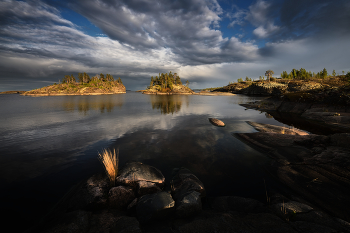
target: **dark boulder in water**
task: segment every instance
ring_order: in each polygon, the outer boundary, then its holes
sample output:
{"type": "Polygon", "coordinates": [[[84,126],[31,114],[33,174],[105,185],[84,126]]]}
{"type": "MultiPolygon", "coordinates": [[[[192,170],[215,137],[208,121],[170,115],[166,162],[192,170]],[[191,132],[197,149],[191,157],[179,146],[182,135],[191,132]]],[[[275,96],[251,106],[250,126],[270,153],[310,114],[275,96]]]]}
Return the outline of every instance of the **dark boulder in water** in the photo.
{"type": "Polygon", "coordinates": [[[185,168],[181,168],[179,169],[173,169],[176,173],[171,182],[171,188],[173,197],[176,202],[176,215],[179,217],[189,217],[194,215],[200,212],[202,208],[201,198],[205,196],[205,189],[203,183],[189,170],[185,168]]]}

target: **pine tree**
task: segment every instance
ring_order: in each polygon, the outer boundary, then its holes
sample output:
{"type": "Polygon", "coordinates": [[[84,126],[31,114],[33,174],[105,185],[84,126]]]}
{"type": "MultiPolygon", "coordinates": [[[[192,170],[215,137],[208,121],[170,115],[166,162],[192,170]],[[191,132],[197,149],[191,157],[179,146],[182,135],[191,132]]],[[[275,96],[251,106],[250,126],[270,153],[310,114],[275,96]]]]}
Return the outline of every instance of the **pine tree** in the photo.
{"type": "Polygon", "coordinates": [[[105,81],[104,74],[101,73],[100,76],[100,81],[105,81]]]}
{"type": "Polygon", "coordinates": [[[75,76],[74,78],[73,73],[70,78],[71,83],[75,83],[76,81],[75,76]]]}
{"type": "Polygon", "coordinates": [[[336,71],[334,70],[333,69],[332,76],[336,76],[336,71]]]}
{"type": "Polygon", "coordinates": [[[78,78],[80,83],[83,83],[84,82],[84,78],[82,73],[78,73],[78,78]]]}
{"type": "Polygon", "coordinates": [[[328,73],[325,67],[321,72],[320,74],[322,79],[323,77],[323,79],[327,77],[328,75],[328,73]]]}

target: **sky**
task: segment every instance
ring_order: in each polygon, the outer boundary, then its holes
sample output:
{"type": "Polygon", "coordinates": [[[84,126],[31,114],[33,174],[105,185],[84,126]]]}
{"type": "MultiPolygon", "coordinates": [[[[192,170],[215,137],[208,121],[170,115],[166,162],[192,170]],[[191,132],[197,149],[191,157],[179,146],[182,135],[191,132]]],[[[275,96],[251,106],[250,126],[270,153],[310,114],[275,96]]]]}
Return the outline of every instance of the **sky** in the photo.
{"type": "Polygon", "coordinates": [[[0,0],[0,91],[17,90],[29,90],[57,83],[67,75],[73,74],[77,79],[78,72],[85,72],[92,76],[102,73],[121,78],[127,90],[145,89],[150,82],[150,77],[169,72],[177,73],[183,81],[188,80],[192,89],[223,86],[240,78],[248,77],[254,79],[264,76],[266,70],[272,69],[278,78],[283,71],[302,68],[316,73],[326,68],[330,74],[334,70],[339,74],[350,71],[350,0],[171,0],[34,0],[22,1],[0,0]]]}

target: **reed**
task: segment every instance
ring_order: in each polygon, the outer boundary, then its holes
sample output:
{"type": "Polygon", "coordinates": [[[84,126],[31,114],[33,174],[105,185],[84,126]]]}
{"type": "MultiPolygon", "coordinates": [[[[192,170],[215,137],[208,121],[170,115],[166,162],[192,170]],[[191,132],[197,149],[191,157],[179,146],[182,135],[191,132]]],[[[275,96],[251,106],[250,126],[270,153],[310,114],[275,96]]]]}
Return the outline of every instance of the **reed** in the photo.
{"type": "Polygon", "coordinates": [[[106,173],[111,183],[111,186],[115,186],[115,181],[118,174],[119,154],[119,149],[117,150],[117,154],[114,148],[113,152],[107,149],[104,149],[101,154],[100,152],[98,155],[100,160],[104,166],[106,173]]]}

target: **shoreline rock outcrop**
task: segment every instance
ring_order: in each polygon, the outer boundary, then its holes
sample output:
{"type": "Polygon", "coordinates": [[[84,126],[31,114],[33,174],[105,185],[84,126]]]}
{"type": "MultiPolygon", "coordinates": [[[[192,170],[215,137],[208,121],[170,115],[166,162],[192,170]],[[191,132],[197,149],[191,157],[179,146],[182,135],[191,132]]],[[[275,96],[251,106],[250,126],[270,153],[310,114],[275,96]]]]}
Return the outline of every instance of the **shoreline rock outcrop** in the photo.
{"type": "MultiPolygon", "coordinates": [[[[212,232],[313,232],[350,232],[350,223],[339,218],[329,215],[306,202],[301,199],[293,200],[277,193],[270,193],[269,202],[265,203],[249,198],[233,196],[227,196],[211,198],[208,206],[204,207],[199,201],[205,196],[205,190],[203,184],[192,172],[185,168],[174,169],[174,176],[172,180],[171,192],[163,191],[139,196],[134,188],[138,185],[109,187],[107,177],[98,174],[91,177],[81,183],[57,205],[58,209],[54,211],[39,225],[28,232],[75,232],[79,233],[108,232],[120,233],[131,232],[135,233],[148,232],[176,232],[180,233],[201,232],[207,233],[212,232]],[[72,205],[79,199],[84,200],[85,205],[72,205]],[[124,203],[130,203],[127,210],[124,203]],[[137,197],[132,201],[132,197],[137,197]]],[[[129,162],[124,168],[124,172],[133,170],[129,162]]],[[[138,163],[130,163],[139,169],[142,165],[138,163]]],[[[144,165],[146,170],[151,171],[150,166],[144,165]]],[[[159,177],[157,170],[152,176],[159,177]]]]}

